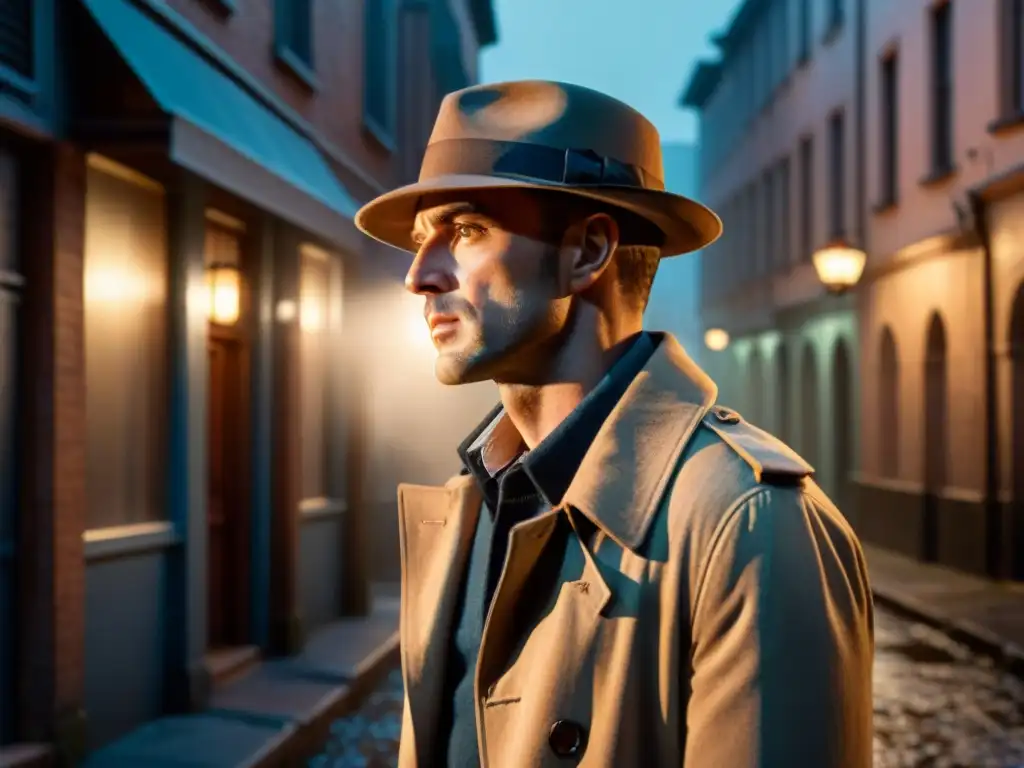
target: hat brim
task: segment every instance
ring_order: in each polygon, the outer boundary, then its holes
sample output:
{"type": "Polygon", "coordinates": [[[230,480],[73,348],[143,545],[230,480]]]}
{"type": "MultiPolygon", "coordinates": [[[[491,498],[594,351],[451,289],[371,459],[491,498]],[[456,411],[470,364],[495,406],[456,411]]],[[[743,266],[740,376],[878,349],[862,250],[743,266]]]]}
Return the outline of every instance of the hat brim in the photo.
{"type": "Polygon", "coordinates": [[[412,239],[413,224],[423,195],[480,191],[494,189],[534,189],[553,190],[598,201],[625,209],[652,222],[664,233],[665,239],[661,247],[662,258],[693,252],[707,246],[721,236],[722,222],[713,211],[696,201],[681,195],[663,191],[620,186],[604,186],[582,187],[507,177],[462,174],[440,176],[401,187],[377,197],[362,207],[356,214],[355,223],[360,230],[374,239],[413,254],[417,249],[412,239]]]}

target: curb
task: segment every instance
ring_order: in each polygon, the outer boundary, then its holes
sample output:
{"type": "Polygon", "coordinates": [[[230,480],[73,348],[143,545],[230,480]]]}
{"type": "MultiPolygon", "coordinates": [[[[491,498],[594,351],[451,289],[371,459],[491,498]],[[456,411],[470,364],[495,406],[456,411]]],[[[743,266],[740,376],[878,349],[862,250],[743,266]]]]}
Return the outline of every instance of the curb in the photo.
{"type": "Polygon", "coordinates": [[[990,658],[1000,667],[1024,680],[1024,650],[1014,643],[1005,640],[989,630],[969,620],[952,618],[942,614],[918,599],[895,590],[873,586],[872,591],[876,603],[902,616],[925,624],[943,632],[956,642],[966,646],[975,652],[990,658]]]}
{"type": "Polygon", "coordinates": [[[345,684],[338,687],[336,694],[323,704],[309,720],[298,725],[276,744],[272,750],[262,753],[257,760],[249,764],[246,768],[304,768],[310,759],[320,752],[329,737],[332,722],[353,712],[391,670],[399,664],[399,633],[396,631],[358,665],[353,678],[345,684]]]}

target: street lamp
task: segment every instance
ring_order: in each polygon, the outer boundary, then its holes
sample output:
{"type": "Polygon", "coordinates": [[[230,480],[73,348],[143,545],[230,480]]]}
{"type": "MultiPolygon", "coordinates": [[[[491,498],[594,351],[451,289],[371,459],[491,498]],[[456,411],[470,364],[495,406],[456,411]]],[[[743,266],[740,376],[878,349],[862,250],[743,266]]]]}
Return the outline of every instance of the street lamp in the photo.
{"type": "Polygon", "coordinates": [[[208,293],[208,317],[211,322],[220,325],[232,325],[238,320],[240,313],[240,271],[236,265],[227,263],[215,263],[207,266],[206,273],[208,293]]]}
{"type": "Polygon", "coordinates": [[[704,338],[705,344],[709,350],[717,352],[725,350],[728,347],[730,339],[729,334],[724,329],[718,328],[713,328],[706,331],[704,338]]]}
{"type": "Polygon", "coordinates": [[[818,278],[829,292],[837,295],[842,294],[856,285],[862,276],[866,262],[866,252],[851,245],[845,240],[840,238],[824,246],[813,254],[813,262],[818,278]]]}

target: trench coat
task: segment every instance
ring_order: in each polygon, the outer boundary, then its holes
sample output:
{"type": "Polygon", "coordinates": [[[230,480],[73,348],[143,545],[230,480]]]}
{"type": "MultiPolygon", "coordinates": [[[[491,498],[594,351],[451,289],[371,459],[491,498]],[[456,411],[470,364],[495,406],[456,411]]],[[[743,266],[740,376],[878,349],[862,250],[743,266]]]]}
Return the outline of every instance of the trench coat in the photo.
{"type": "MultiPolygon", "coordinates": [[[[786,445],[715,402],[717,388],[669,334],[655,334],[659,345],[596,436],[560,506],[514,526],[500,579],[485,623],[475,680],[478,745],[482,768],[528,768],[576,764],[598,768],[681,766],[688,768],[866,768],[872,764],[873,609],[864,556],[850,525],[814,481],[812,467],[786,445]],[[555,565],[540,582],[528,579],[541,558],[555,565]]],[[[458,476],[442,487],[399,486],[401,577],[400,640],[405,697],[399,756],[400,768],[432,768],[449,641],[454,628],[457,597],[483,499],[471,476],[458,476]]]]}

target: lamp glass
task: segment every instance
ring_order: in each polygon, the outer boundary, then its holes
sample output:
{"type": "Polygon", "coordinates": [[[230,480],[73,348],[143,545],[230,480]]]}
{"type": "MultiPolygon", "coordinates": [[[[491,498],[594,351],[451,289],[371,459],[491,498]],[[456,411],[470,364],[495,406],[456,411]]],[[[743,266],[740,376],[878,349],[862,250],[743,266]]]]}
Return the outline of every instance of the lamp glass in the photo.
{"type": "Polygon", "coordinates": [[[712,351],[722,351],[727,348],[730,340],[729,335],[725,330],[718,328],[714,328],[706,331],[704,339],[707,347],[712,351]]]}
{"type": "Polygon", "coordinates": [[[230,265],[212,265],[207,270],[207,279],[209,291],[209,298],[208,317],[211,322],[221,325],[231,325],[237,322],[240,314],[240,276],[238,268],[230,265]]]}
{"type": "Polygon", "coordinates": [[[813,263],[819,279],[830,292],[841,293],[855,286],[859,281],[865,268],[866,260],[866,252],[843,242],[839,242],[824,247],[815,252],[813,256],[813,263]]]}

